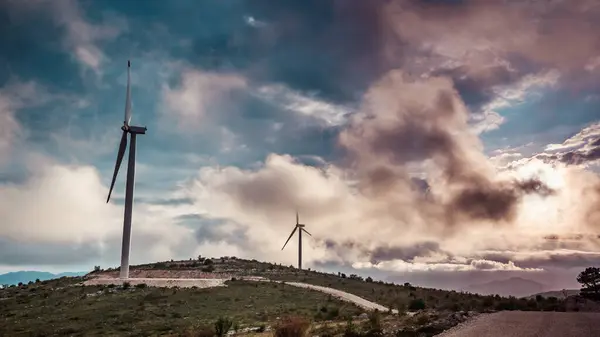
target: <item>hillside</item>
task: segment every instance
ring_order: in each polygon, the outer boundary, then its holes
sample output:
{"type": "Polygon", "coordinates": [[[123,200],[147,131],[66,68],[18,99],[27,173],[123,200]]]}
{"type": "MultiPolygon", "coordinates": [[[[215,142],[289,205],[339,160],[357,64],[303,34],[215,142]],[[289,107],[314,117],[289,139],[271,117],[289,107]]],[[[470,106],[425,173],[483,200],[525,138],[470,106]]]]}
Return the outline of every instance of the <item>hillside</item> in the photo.
{"type": "Polygon", "coordinates": [[[84,280],[115,275],[119,272],[114,269],[96,271],[83,277],[63,278],[0,290],[0,336],[62,335],[85,336],[115,335],[124,336],[144,335],[209,336],[201,331],[211,330],[219,317],[228,317],[232,319],[239,334],[246,334],[249,329],[262,329],[281,324],[281,319],[287,317],[302,317],[310,321],[313,335],[341,335],[348,319],[352,320],[356,336],[366,336],[375,329],[382,329],[385,335],[421,331],[427,336],[431,336],[463,321],[477,312],[500,310],[561,310],[561,302],[554,299],[540,301],[477,295],[414,287],[408,284],[398,285],[362,279],[354,275],[328,274],[260,262],[230,258],[163,262],[132,267],[131,277],[164,277],[181,278],[192,277],[229,278],[224,287],[205,288],[158,288],[142,285],[132,286],[126,284],[119,286],[108,285],[82,286],[84,280]],[[320,292],[275,282],[240,281],[241,276],[262,276],[270,279],[300,282],[342,290],[386,306],[400,309],[399,315],[366,313],[363,309],[320,292]]]}
{"type": "Polygon", "coordinates": [[[86,274],[85,272],[77,273],[68,272],[64,273],[55,274],[47,272],[33,271],[18,271],[16,272],[11,272],[3,274],[0,274],[0,285],[15,285],[19,283],[19,282],[24,283],[32,282],[38,279],[41,281],[58,278],[65,276],[82,276],[86,274]]]}
{"type": "MultiPolygon", "coordinates": [[[[130,277],[145,277],[162,278],[166,277],[195,278],[226,278],[234,276],[258,276],[273,280],[301,282],[338,289],[364,298],[387,307],[402,311],[409,310],[426,309],[457,311],[481,311],[522,309],[523,310],[556,310],[557,303],[534,303],[526,299],[504,298],[497,296],[484,296],[462,292],[416,287],[406,283],[401,285],[366,279],[353,275],[324,273],[310,270],[299,270],[295,268],[282,265],[230,257],[224,258],[177,261],[168,261],[131,267],[130,277]]],[[[118,268],[92,274],[96,276],[118,276],[118,268]]]]}

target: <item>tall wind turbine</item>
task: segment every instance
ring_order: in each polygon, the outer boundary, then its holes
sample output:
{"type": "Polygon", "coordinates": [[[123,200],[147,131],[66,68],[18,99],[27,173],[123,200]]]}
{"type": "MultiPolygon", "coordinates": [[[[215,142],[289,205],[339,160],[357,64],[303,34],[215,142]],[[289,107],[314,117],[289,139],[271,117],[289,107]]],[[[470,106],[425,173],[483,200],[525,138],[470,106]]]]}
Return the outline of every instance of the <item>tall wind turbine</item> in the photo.
{"type": "Polygon", "coordinates": [[[131,237],[131,227],[134,191],[135,165],[136,143],[136,136],[139,134],[146,134],[147,127],[130,126],[131,116],[131,102],[130,79],[130,61],[128,61],[127,74],[126,105],[125,103],[124,125],[121,128],[123,132],[120,143],[111,184],[107,200],[108,204],[115,182],[116,178],[124,156],[127,145],[127,138],[129,133],[130,141],[128,163],[127,169],[126,186],[122,248],[120,274],[120,278],[127,279],[129,275],[129,260],[131,237]]]}
{"type": "Polygon", "coordinates": [[[296,224],[293,230],[282,248],[282,251],[295,233],[297,229],[298,231],[298,239],[299,237],[298,246],[298,269],[302,269],[302,232],[304,232],[310,236],[312,236],[305,228],[305,224],[300,224],[299,221],[299,216],[297,211],[296,214],[296,224]]]}

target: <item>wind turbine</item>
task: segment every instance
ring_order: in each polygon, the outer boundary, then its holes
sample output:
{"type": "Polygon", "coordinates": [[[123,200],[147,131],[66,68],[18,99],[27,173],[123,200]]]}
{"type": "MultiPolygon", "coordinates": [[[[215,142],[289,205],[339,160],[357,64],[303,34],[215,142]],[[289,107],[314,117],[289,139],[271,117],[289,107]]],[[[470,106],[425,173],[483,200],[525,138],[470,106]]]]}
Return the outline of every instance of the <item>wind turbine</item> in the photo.
{"type": "Polygon", "coordinates": [[[120,274],[120,278],[127,279],[129,275],[129,260],[131,237],[131,227],[134,189],[135,167],[136,141],[137,134],[146,134],[147,127],[133,126],[130,125],[131,117],[131,101],[130,78],[130,62],[128,59],[127,76],[126,102],[125,107],[124,124],[121,128],[123,132],[120,143],[111,184],[107,200],[108,204],[115,182],[116,178],[124,156],[127,145],[127,136],[130,135],[130,141],[128,163],[127,170],[124,217],[120,274]]]}
{"type": "Polygon", "coordinates": [[[298,269],[302,269],[302,232],[304,232],[310,236],[313,236],[306,230],[305,229],[305,224],[300,224],[299,221],[299,216],[297,211],[296,213],[296,224],[293,230],[282,248],[282,250],[283,250],[292,237],[296,231],[297,229],[298,231],[298,236],[299,240],[298,245],[298,269]]]}

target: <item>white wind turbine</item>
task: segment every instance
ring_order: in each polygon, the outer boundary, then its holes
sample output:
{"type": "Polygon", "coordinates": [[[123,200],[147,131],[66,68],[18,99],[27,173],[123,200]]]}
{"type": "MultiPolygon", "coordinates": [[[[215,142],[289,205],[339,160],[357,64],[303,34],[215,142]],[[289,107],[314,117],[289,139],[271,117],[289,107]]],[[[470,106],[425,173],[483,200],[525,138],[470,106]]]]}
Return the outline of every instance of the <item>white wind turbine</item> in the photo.
{"type": "Polygon", "coordinates": [[[299,216],[297,211],[296,213],[296,224],[293,230],[285,243],[282,248],[282,250],[283,250],[292,237],[296,231],[297,229],[298,231],[298,236],[299,240],[298,245],[298,269],[302,269],[302,232],[304,232],[310,236],[313,236],[304,228],[306,224],[300,224],[299,221],[299,216]]]}
{"type": "Polygon", "coordinates": [[[126,183],[124,219],[122,246],[120,274],[120,278],[125,279],[129,278],[129,260],[131,237],[131,227],[134,189],[135,167],[136,141],[137,134],[146,134],[147,127],[130,126],[131,116],[131,101],[130,78],[130,61],[128,61],[127,76],[126,102],[125,109],[124,124],[121,128],[123,131],[119,147],[113,175],[107,201],[108,204],[112,192],[119,169],[122,162],[127,145],[127,135],[130,134],[130,141],[126,183]]]}

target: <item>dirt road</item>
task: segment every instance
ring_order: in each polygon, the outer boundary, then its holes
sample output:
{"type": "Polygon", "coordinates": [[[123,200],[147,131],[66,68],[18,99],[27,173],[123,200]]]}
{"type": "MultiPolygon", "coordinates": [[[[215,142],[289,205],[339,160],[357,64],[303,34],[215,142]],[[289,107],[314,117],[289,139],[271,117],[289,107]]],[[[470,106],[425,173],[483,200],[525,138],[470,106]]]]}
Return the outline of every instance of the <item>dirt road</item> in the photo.
{"type": "Polygon", "coordinates": [[[509,311],[479,316],[471,321],[465,323],[455,327],[437,336],[440,337],[556,337],[583,337],[600,336],[600,313],[529,312],[509,311]]]}
{"type": "MultiPolygon", "coordinates": [[[[304,283],[294,282],[282,282],[288,285],[315,290],[328,294],[345,301],[351,302],[362,308],[369,310],[374,310],[376,309],[383,312],[387,312],[388,308],[365,299],[360,297],[346,292],[331,288],[313,285],[304,283]]],[[[397,313],[397,310],[393,309],[392,312],[397,313]]]]}

